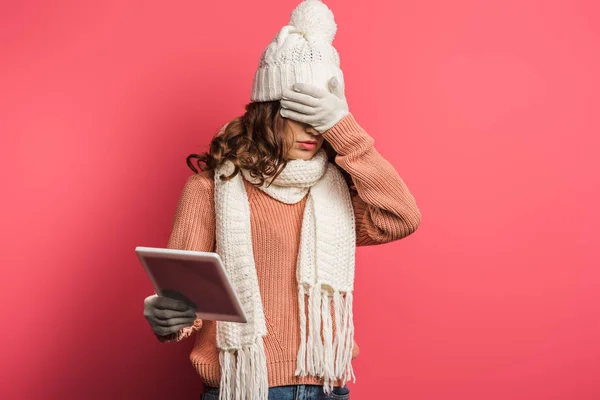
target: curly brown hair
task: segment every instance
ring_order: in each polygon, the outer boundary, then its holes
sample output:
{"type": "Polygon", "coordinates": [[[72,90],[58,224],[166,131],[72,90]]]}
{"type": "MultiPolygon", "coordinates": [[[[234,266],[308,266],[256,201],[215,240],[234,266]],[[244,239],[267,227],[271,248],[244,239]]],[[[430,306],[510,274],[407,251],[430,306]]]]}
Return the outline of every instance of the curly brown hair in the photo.
{"type": "MultiPolygon", "coordinates": [[[[275,179],[287,164],[286,155],[293,144],[286,134],[287,119],[280,115],[280,101],[273,101],[253,102],[246,104],[244,115],[235,118],[229,122],[223,132],[212,139],[209,146],[209,150],[200,154],[193,153],[186,157],[187,166],[195,173],[200,172],[193,164],[192,160],[197,159],[196,164],[200,170],[214,174],[215,169],[226,160],[230,160],[235,167],[233,173],[229,176],[223,175],[219,178],[226,181],[233,178],[242,168],[247,169],[253,178],[258,178],[258,182],[253,184],[260,187],[268,177],[275,179]]],[[[337,153],[330,144],[325,140],[322,145],[330,161],[340,170],[350,188],[356,190],[349,174],[335,163],[337,153]]]]}

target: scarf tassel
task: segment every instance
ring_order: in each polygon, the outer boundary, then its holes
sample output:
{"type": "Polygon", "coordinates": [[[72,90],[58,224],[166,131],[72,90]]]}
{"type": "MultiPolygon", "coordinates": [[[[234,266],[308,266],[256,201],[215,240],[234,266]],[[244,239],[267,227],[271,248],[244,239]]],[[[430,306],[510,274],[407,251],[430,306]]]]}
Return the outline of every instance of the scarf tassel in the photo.
{"type": "Polygon", "coordinates": [[[219,357],[221,368],[221,375],[219,395],[220,400],[268,399],[268,378],[266,362],[262,336],[258,336],[254,344],[237,349],[231,350],[220,350],[219,357]]]}
{"type": "Polygon", "coordinates": [[[325,393],[331,393],[336,381],[341,379],[345,382],[352,379],[355,383],[356,380],[351,363],[354,331],[352,307],[353,299],[351,291],[345,292],[345,297],[338,291],[334,291],[332,295],[317,284],[309,290],[308,309],[308,319],[305,312],[305,296],[306,292],[303,285],[299,285],[298,296],[300,311],[300,329],[301,337],[297,360],[296,376],[314,375],[325,378],[323,386],[325,393]],[[331,315],[331,306],[333,302],[336,332],[333,336],[333,323],[331,315]],[[308,336],[306,333],[308,324],[308,336]]]}
{"type": "Polygon", "coordinates": [[[300,284],[298,287],[298,297],[300,316],[300,344],[299,349],[297,355],[297,367],[295,372],[295,376],[304,377],[308,375],[307,368],[307,354],[306,347],[307,349],[306,338],[306,329],[307,321],[306,323],[305,302],[305,294],[304,285],[300,284]]]}

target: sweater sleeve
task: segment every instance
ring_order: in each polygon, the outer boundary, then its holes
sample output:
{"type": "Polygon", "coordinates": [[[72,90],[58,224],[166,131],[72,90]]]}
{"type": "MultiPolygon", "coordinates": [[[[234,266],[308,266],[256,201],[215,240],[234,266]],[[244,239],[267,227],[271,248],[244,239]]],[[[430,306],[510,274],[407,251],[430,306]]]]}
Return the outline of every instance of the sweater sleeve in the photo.
{"type": "MultiPolygon", "coordinates": [[[[214,188],[212,179],[208,172],[200,171],[187,179],[179,199],[172,225],[172,229],[168,242],[167,248],[185,250],[203,251],[212,252],[215,248],[215,225],[213,196],[214,188]]],[[[203,321],[198,317],[192,326],[182,328],[178,331],[165,336],[155,335],[160,342],[178,342],[190,336],[196,331],[201,329],[203,321]]]]}
{"type": "Polygon", "coordinates": [[[374,139],[358,124],[353,115],[350,113],[328,130],[322,133],[324,139],[328,141],[337,153],[336,164],[349,173],[356,189],[351,189],[351,195],[355,214],[357,246],[379,245],[400,239],[409,235],[415,231],[420,224],[421,214],[414,197],[391,163],[378,153],[374,145],[374,139]]]}

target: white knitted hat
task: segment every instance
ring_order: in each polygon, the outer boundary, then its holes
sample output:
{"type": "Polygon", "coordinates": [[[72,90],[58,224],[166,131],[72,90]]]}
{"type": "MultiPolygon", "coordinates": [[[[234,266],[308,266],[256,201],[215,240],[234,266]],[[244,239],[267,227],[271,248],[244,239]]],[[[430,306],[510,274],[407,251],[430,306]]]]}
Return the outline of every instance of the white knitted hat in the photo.
{"type": "Polygon", "coordinates": [[[263,52],[259,63],[259,67],[255,74],[252,90],[251,101],[268,101],[281,99],[282,92],[297,82],[307,83],[327,89],[329,79],[335,76],[343,87],[344,85],[343,74],[340,68],[340,61],[338,53],[332,44],[337,28],[332,11],[320,0],[303,0],[293,11],[288,25],[284,26],[263,52]]]}

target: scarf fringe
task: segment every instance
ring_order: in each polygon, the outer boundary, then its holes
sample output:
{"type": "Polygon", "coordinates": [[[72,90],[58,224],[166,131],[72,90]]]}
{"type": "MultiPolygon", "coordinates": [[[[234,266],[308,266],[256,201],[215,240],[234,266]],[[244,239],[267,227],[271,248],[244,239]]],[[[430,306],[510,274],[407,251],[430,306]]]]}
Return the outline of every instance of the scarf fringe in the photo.
{"type": "Polygon", "coordinates": [[[353,296],[352,292],[347,292],[346,295],[344,311],[344,324],[343,328],[346,336],[345,345],[343,349],[343,354],[345,354],[344,360],[345,370],[344,380],[348,382],[351,378],[355,384],[356,382],[356,377],[355,377],[351,362],[354,332],[353,315],[352,306],[353,308],[353,296]]]}
{"type": "Polygon", "coordinates": [[[299,285],[298,296],[300,311],[300,325],[301,339],[297,359],[297,367],[294,375],[303,377],[307,375],[319,376],[324,378],[323,388],[325,393],[330,394],[337,380],[347,381],[352,379],[355,383],[356,381],[352,366],[352,354],[354,330],[352,309],[353,299],[352,291],[345,292],[345,297],[339,291],[335,291],[331,294],[326,290],[322,290],[322,285],[316,285],[308,290],[308,319],[305,313],[305,296],[306,292],[303,285],[299,285]],[[331,313],[332,303],[334,310],[336,332],[333,336],[333,323],[331,313]],[[308,322],[308,338],[306,334],[306,326],[308,322]],[[321,336],[321,322],[322,326],[322,339],[321,336]]]}
{"type": "Polygon", "coordinates": [[[298,296],[300,320],[300,342],[299,349],[297,355],[297,367],[295,372],[295,376],[305,377],[308,373],[307,374],[306,359],[306,325],[307,325],[305,309],[305,294],[304,285],[300,284],[298,286],[298,296]]]}
{"type": "Polygon", "coordinates": [[[307,353],[308,351],[308,359],[309,373],[314,376],[323,377],[323,344],[321,340],[321,320],[320,315],[321,301],[320,292],[321,290],[320,285],[315,285],[311,290],[309,301],[309,335],[307,353]]]}
{"type": "Polygon", "coordinates": [[[323,351],[322,366],[324,378],[324,389],[326,393],[330,393],[332,390],[335,382],[334,365],[332,321],[331,312],[331,304],[329,299],[329,295],[327,291],[323,291],[321,301],[322,308],[321,309],[321,318],[323,322],[323,351]]]}
{"type": "Polygon", "coordinates": [[[256,342],[251,345],[242,347],[241,349],[227,350],[220,350],[219,354],[219,358],[221,369],[221,375],[219,395],[219,400],[244,400],[249,399],[264,400],[268,400],[268,374],[262,336],[258,336],[256,342]]]}

